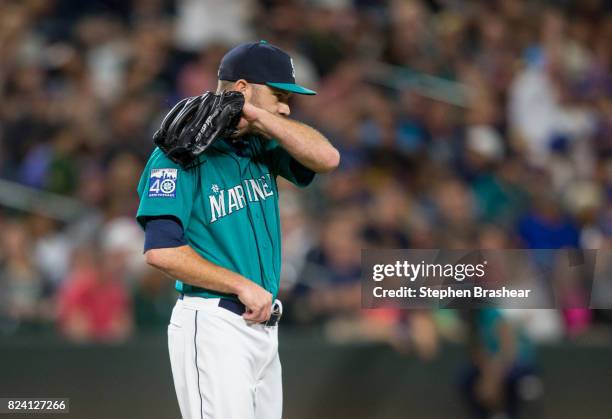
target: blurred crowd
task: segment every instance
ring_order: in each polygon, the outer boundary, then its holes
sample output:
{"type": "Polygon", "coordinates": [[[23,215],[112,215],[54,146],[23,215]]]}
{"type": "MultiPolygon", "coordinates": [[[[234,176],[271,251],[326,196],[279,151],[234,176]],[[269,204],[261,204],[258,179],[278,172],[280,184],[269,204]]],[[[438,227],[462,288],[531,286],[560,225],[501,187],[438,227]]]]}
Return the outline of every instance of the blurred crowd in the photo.
{"type": "MultiPolygon", "coordinates": [[[[27,208],[17,208],[3,195],[0,201],[0,334],[52,328],[73,341],[120,341],[143,329],[163,330],[176,297],[171,281],[145,265],[142,255],[143,234],[133,218],[139,203],[135,187],[152,146],[151,137],[168,109],[181,98],[216,89],[217,66],[224,53],[238,42],[265,39],[293,55],[298,82],[319,91],[315,97],[293,97],[292,116],[321,130],[342,153],[341,167],[334,173],[319,177],[311,188],[298,191],[286,182],[280,182],[283,235],[283,275],[281,296],[287,303],[286,324],[323,324],[329,337],[336,340],[380,340],[430,356],[440,335],[455,340],[462,316],[447,310],[431,313],[360,309],[361,248],[611,248],[612,233],[612,6],[606,0],[558,1],[495,0],[223,0],[8,0],[0,2],[0,178],[31,188],[73,198],[87,210],[67,220],[27,208]]],[[[522,319],[532,339],[554,340],[594,335],[611,337],[611,320],[606,311],[579,310],[508,312],[508,318],[522,319]]]]}

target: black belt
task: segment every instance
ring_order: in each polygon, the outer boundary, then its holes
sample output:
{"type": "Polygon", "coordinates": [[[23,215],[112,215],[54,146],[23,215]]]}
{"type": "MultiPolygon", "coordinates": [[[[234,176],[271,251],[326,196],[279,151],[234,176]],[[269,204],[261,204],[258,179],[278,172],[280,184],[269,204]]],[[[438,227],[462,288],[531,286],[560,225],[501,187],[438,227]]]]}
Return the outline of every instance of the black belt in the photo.
{"type": "MultiPolygon", "coordinates": [[[[246,306],[242,303],[238,301],[221,298],[219,300],[218,306],[221,307],[238,315],[241,316],[246,312],[246,306]]],[[[276,326],[282,315],[282,314],[274,303],[271,316],[266,322],[260,322],[266,326],[276,326]]],[[[179,299],[183,299],[185,295],[184,293],[179,293],[179,299]]]]}

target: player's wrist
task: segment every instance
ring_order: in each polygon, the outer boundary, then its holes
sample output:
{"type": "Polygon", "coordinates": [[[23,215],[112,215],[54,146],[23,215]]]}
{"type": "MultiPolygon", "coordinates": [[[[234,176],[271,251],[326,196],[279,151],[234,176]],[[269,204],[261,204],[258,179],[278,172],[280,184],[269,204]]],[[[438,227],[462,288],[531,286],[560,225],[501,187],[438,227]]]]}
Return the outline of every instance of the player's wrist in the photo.
{"type": "Polygon", "coordinates": [[[238,276],[236,281],[232,281],[233,283],[233,293],[238,296],[244,295],[244,294],[248,289],[250,285],[250,281],[242,276],[238,276]]]}

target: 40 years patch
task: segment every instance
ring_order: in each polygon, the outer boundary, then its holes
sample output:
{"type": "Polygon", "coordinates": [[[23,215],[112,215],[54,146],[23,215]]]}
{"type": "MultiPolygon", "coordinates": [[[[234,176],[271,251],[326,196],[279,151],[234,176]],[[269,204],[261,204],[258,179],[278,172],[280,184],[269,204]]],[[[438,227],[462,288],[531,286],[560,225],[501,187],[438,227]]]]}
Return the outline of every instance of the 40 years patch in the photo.
{"type": "Polygon", "coordinates": [[[152,169],[150,173],[148,195],[148,197],[159,197],[174,198],[176,197],[177,169],[175,168],[164,168],[160,169],[152,169]]]}

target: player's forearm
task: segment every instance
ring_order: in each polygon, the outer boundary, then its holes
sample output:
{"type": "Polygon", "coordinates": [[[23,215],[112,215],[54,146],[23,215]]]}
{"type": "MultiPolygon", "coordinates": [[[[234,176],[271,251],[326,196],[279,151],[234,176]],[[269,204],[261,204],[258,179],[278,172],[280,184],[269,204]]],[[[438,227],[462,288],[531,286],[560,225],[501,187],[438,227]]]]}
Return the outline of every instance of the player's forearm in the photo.
{"type": "Polygon", "coordinates": [[[256,127],[267,136],[276,139],[285,150],[304,166],[318,173],[325,173],[333,170],[339,165],[340,159],[340,154],[320,132],[313,128],[307,125],[297,121],[275,115],[266,111],[262,111],[255,124],[256,127]]]}
{"type": "Polygon", "coordinates": [[[156,249],[148,250],[145,254],[146,260],[148,264],[160,270],[169,276],[178,279],[187,284],[229,294],[239,294],[241,289],[248,280],[241,275],[219,266],[203,258],[190,247],[189,245],[172,248],[156,249]]]}

